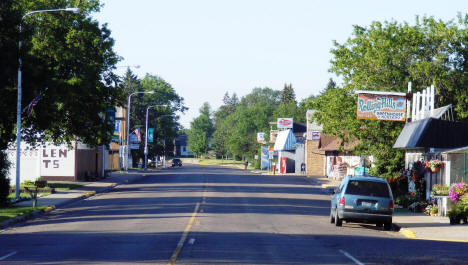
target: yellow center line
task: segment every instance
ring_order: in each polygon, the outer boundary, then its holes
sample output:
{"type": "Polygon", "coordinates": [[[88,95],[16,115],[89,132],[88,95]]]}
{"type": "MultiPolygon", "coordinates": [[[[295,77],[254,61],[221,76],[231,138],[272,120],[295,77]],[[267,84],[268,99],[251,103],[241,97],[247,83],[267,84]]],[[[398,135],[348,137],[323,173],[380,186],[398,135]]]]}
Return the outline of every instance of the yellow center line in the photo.
{"type": "Polygon", "coordinates": [[[169,262],[168,265],[173,265],[175,264],[179,254],[182,249],[183,246],[190,231],[196,217],[199,209],[200,203],[197,203],[194,211],[183,233],[181,238],[178,243],[176,248],[173,253],[169,262]]]}

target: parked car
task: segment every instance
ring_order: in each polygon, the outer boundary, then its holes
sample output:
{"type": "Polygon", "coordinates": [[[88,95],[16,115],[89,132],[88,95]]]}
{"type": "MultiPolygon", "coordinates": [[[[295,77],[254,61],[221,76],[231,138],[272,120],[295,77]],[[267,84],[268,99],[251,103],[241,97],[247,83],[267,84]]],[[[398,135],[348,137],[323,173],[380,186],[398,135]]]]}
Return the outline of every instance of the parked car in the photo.
{"type": "Polygon", "coordinates": [[[173,160],[172,158],[171,165],[173,167],[177,166],[181,167],[182,165],[182,161],[180,159],[176,158],[174,158],[173,160]]]}
{"type": "Polygon", "coordinates": [[[341,226],[343,221],[350,222],[369,223],[373,223],[380,227],[383,225],[385,230],[390,230],[392,226],[392,217],[394,206],[393,196],[389,185],[385,179],[365,175],[367,176],[348,176],[343,179],[331,200],[330,221],[337,226],[341,226]]]}

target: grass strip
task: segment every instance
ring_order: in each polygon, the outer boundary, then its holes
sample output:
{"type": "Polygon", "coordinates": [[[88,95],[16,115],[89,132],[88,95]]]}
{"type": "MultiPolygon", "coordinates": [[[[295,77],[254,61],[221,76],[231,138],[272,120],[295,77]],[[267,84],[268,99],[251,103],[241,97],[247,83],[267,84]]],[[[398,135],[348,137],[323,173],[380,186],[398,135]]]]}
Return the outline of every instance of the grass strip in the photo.
{"type": "Polygon", "coordinates": [[[42,210],[42,211],[48,206],[39,206],[35,208],[31,206],[27,207],[18,207],[12,206],[14,207],[0,208],[0,222],[2,222],[15,217],[23,215],[24,216],[28,216],[32,214],[34,210],[42,210]]]}
{"type": "Polygon", "coordinates": [[[83,184],[69,183],[65,183],[49,182],[47,186],[51,188],[53,188],[57,191],[65,191],[78,188],[83,186],[83,184]]]}

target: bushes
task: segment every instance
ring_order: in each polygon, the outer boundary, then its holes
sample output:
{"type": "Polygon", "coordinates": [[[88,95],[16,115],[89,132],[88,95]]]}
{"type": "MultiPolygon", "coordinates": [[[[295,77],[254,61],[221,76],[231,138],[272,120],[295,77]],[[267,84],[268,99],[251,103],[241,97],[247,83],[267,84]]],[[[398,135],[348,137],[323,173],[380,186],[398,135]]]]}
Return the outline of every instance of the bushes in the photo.
{"type": "Polygon", "coordinates": [[[7,177],[7,172],[9,168],[10,164],[7,159],[6,153],[4,151],[0,151],[0,207],[2,207],[8,205],[9,203],[8,197],[9,193],[10,185],[10,181],[7,177]]]}

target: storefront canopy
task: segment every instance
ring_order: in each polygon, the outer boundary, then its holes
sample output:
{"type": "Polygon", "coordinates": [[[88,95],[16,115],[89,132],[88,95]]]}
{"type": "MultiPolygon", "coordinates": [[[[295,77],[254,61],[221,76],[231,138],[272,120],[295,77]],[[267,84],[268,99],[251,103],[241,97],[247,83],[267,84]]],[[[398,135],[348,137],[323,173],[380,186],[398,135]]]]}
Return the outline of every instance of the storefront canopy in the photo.
{"type": "Polygon", "coordinates": [[[294,132],[290,129],[282,131],[279,132],[274,146],[274,150],[277,151],[295,150],[295,145],[297,140],[293,133],[294,132]]]}
{"type": "Polygon", "coordinates": [[[412,122],[406,124],[394,145],[393,148],[442,148],[456,148],[468,146],[468,124],[466,123],[443,120],[432,118],[427,118],[425,119],[419,120],[412,122]]]}

